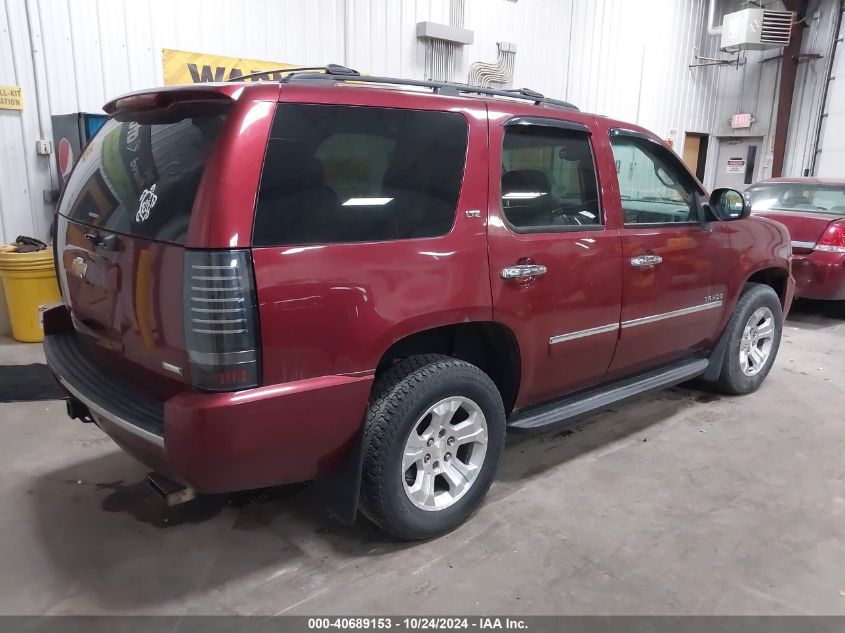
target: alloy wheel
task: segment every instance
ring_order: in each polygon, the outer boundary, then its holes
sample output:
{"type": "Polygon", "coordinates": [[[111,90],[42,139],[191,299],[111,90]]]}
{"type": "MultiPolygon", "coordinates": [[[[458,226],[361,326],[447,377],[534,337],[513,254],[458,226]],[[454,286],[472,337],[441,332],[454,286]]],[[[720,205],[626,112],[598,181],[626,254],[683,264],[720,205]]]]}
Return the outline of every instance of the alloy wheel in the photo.
{"type": "Polygon", "coordinates": [[[407,439],[402,459],[401,472],[405,492],[408,498],[416,507],[426,511],[442,510],[454,504],[469,491],[481,470],[487,450],[488,438],[487,421],[479,405],[466,397],[451,397],[441,400],[432,406],[417,420],[407,439]]]}
{"type": "Polygon", "coordinates": [[[740,366],[745,376],[753,376],[759,373],[765,366],[771,354],[774,342],[775,332],[775,321],[773,313],[770,308],[763,306],[754,311],[746,323],[740,343],[739,356],[740,366]]]}

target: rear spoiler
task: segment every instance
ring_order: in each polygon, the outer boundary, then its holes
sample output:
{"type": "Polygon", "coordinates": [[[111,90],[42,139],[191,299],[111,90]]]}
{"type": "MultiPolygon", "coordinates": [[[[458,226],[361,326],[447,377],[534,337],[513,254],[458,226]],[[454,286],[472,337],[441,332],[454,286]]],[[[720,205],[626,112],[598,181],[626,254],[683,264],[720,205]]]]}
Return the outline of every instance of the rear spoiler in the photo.
{"type": "MultiPolygon", "coordinates": [[[[205,84],[172,86],[134,92],[120,96],[108,102],[103,106],[103,110],[111,116],[127,113],[156,111],[167,110],[177,104],[182,105],[189,103],[194,104],[215,104],[224,105],[238,100],[245,88],[243,84],[221,83],[207,83],[205,84]]],[[[268,88],[278,94],[279,86],[268,88]]]]}

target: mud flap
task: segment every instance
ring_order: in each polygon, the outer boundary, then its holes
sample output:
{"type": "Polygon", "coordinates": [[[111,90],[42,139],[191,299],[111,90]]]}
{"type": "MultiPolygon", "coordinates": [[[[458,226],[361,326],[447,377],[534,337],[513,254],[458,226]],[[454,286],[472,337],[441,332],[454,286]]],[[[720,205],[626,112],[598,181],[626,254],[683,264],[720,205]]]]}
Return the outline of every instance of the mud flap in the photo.
{"type": "Polygon", "coordinates": [[[342,458],[338,468],[332,472],[322,476],[314,481],[313,491],[319,501],[334,518],[346,524],[352,524],[356,520],[361,483],[363,456],[363,424],[350,447],[342,458]]]}
{"type": "Polygon", "coordinates": [[[709,363],[708,367],[700,377],[703,381],[717,381],[721,373],[728,343],[728,334],[730,327],[730,321],[729,321],[708,359],[709,363]]]}

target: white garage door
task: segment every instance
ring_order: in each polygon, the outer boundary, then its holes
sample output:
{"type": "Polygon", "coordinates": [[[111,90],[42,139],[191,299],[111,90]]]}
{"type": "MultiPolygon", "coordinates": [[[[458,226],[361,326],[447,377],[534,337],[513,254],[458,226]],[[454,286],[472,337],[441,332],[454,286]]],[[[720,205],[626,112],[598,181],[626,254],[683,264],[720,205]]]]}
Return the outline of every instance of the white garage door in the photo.
{"type": "Polygon", "coordinates": [[[837,78],[830,82],[826,109],[828,116],[824,119],[819,147],[818,161],[816,171],[816,175],[820,177],[845,178],[845,43],[841,40],[845,32],[845,19],[838,35],[840,40],[833,63],[832,76],[837,78]]]}

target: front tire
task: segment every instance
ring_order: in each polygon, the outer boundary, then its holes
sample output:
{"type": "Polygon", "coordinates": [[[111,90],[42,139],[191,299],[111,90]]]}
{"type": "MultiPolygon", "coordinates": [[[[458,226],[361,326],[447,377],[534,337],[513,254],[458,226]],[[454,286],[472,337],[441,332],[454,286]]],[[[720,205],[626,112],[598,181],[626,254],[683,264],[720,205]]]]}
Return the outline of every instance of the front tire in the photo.
{"type": "Polygon", "coordinates": [[[751,283],[745,287],[726,329],[727,345],[720,375],[714,384],[717,390],[730,395],[738,395],[750,393],[758,389],[768,374],[774,362],[780,345],[783,323],[783,315],[779,298],[773,289],[766,285],[751,283]]]}
{"type": "Polygon", "coordinates": [[[492,380],[476,366],[453,358],[437,355],[409,357],[396,364],[379,379],[374,389],[364,428],[364,453],[361,492],[361,509],[375,524],[402,541],[432,538],[452,530],[466,520],[479,506],[491,484],[504,446],[505,430],[505,413],[499,392],[492,380]]]}

